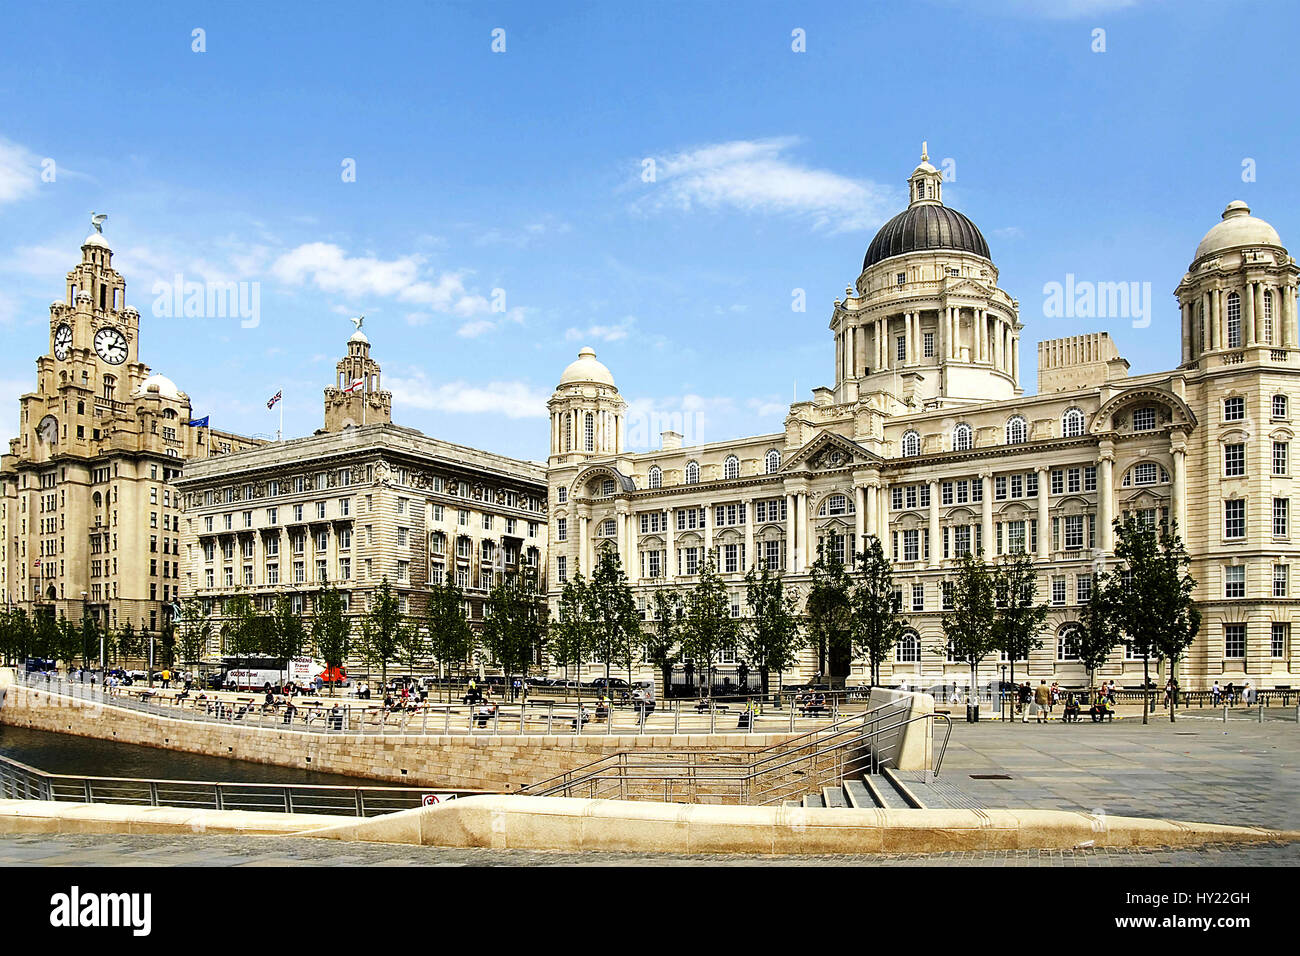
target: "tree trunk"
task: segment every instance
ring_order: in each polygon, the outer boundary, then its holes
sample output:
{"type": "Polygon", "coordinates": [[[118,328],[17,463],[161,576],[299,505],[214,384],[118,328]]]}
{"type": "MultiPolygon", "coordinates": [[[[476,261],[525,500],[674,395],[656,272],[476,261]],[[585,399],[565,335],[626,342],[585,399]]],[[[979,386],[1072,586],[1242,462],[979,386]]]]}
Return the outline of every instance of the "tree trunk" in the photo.
{"type": "Polygon", "coordinates": [[[1148,724],[1148,717],[1150,701],[1149,674],[1149,655],[1144,654],[1143,660],[1144,664],[1143,707],[1143,725],[1148,724]]]}
{"type": "Polygon", "coordinates": [[[1170,693],[1170,709],[1169,716],[1171,722],[1176,722],[1177,688],[1175,677],[1175,673],[1176,663],[1171,660],[1169,669],[1170,693]]]}

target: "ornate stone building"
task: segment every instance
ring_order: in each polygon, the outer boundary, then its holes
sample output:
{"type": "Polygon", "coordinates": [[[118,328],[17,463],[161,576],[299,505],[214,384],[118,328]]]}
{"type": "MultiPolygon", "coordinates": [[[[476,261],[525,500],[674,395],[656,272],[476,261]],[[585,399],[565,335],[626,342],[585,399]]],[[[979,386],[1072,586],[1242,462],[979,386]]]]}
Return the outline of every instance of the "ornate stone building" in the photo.
{"type": "Polygon", "coordinates": [[[282,594],[306,617],[314,612],[314,598],[326,580],[340,590],[351,614],[363,613],[380,582],[387,577],[405,614],[422,615],[428,584],[451,580],[463,588],[471,623],[482,623],[482,604],[494,582],[529,565],[545,576],[546,527],[545,467],[432,438],[391,422],[391,393],[381,390],[380,366],[369,356],[370,341],[359,327],[347,343],[347,355],[338,363],[336,383],[324,390],[325,427],[316,434],[210,460],[192,462],[174,484],[183,514],[180,533],[182,598],[200,597],[219,622],[226,599],[239,592],[251,596],[260,609],[268,611],[282,594]]]}
{"type": "MultiPolygon", "coordinates": [[[[790,407],[783,432],[690,447],[667,431],[660,449],[636,454],[625,451],[625,406],[612,375],[588,348],[565,370],[550,403],[550,595],[554,603],[568,575],[589,572],[601,545],[617,547],[644,610],[656,587],[691,585],[707,555],[713,556],[732,593],[733,614],[744,614],[743,574],[762,559],[804,595],[819,547],[847,556],[877,535],[891,557],[909,629],[882,675],[886,681],[926,686],[967,682],[968,669],[948,659],[940,621],[955,563],[970,548],[991,558],[1022,548],[1038,558],[1041,597],[1052,608],[1042,647],[1026,662],[1031,678],[1083,683],[1072,630],[1098,571],[1113,563],[1112,519],[1131,512],[1147,520],[1176,519],[1191,553],[1204,621],[1182,672],[1184,687],[1247,679],[1259,687],[1295,684],[1293,566],[1298,555],[1291,513],[1293,397],[1300,379],[1296,308],[1297,267],[1273,229],[1235,201],[1201,242],[1176,292],[1182,311],[1181,363],[1172,371],[1129,377],[1128,366],[1105,331],[1039,342],[1038,394],[1025,395],[1020,384],[1018,302],[1001,289],[986,241],[971,220],[942,204],[942,175],[923,157],[908,180],[910,204],[872,239],[856,282],[833,307],[829,324],[835,342],[833,383],[790,407]]],[[[1100,673],[1122,685],[1140,681],[1141,664],[1121,651],[1100,673]]],[[[861,662],[829,661],[831,674],[862,680],[861,662]]],[[[809,652],[793,680],[812,676],[818,665],[809,652]]]]}
{"type": "Polygon", "coordinates": [[[48,353],[38,356],[36,388],[20,397],[19,432],[0,462],[0,534],[5,542],[0,581],[6,605],[77,620],[86,612],[113,625],[157,630],[167,603],[175,599],[179,583],[179,504],[168,482],[181,472],[186,460],[256,445],[255,440],[185,424],[193,417],[189,398],[170,379],[152,372],[139,356],[141,316],[126,300],[126,281],[112,266],[112,249],[97,228],[81,245],[82,260],[66,276],[65,295],[50,305],[48,353]]]}

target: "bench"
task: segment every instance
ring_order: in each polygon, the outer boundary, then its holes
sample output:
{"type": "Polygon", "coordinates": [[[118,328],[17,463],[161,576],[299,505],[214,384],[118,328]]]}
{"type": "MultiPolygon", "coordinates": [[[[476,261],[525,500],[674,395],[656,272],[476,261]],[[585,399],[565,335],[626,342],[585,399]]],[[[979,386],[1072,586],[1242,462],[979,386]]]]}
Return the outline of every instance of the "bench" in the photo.
{"type": "MultiPolygon", "coordinates": [[[[696,713],[703,713],[710,711],[710,703],[706,701],[701,701],[695,706],[696,713]]],[[[727,704],[714,704],[712,709],[722,713],[727,713],[729,709],[727,704]]]]}

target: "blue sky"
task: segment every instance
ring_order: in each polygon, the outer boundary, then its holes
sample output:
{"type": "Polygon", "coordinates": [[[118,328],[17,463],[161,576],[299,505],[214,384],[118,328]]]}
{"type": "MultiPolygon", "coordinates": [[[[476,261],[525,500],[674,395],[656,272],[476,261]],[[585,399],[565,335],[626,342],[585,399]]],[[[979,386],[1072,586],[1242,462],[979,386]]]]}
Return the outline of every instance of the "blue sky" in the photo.
{"type": "Polygon", "coordinates": [[[701,441],[778,430],[790,397],[831,381],[834,347],[827,325],[832,301],[855,279],[874,229],[905,205],[904,182],[928,139],[932,162],[951,161],[945,199],[984,230],[1004,287],[1022,303],[1022,383],[1033,392],[1037,340],[1108,327],[1137,373],[1174,367],[1179,357],[1175,289],[1198,241],[1231,199],[1244,199],[1289,242],[1299,242],[1294,43],[1297,4],[1138,0],[921,0],[904,4],[685,3],[24,5],[7,9],[0,78],[0,423],[14,428],[17,395],[34,385],[33,358],[47,347],[49,301],[60,296],[93,210],[110,214],[104,229],[142,320],[142,359],[190,392],[196,414],[247,434],[276,428],[264,400],[283,386],[288,435],[321,427],[321,395],[360,311],[395,401],[395,419],[436,436],[529,458],[547,453],[546,396],[580,346],[593,345],[642,419],[684,411],[701,441]],[[1045,318],[1043,286],[1071,275],[1090,281],[1151,283],[1153,322],[1045,318]],[[233,318],[156,317],[153,284],[181,273],[186,280],[258,283],[261,321],[252,329],[233,318]],[[791,310],[793,289],[806,290],[807,311],[791,310]],[[792,30],[804,31],[807,52],[792,51],[792,30]],[[192,52],[193,29],[203,29],[206,52],[192,52]],[[505,52],[491,50],[495,28],[505,30],[505,52]],[[1105,30],[1105,52],[1093,52],[1095,29],[1105,30]],[[643,182],[644,160],[655,160],[655,181],[643,182]],[[45,159],[54,160],[54,182],[40,179],[45,159]]]}

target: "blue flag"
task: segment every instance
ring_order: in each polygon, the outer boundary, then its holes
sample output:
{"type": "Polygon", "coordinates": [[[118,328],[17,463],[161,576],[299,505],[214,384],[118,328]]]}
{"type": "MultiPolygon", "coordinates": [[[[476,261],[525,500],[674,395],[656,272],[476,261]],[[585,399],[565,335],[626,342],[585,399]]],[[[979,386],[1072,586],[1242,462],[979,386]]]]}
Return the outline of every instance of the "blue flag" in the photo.
{"type": "Polygon", "coordinates": [[[185,425],[195,427],[209,427],[209,420],[210,416],[205,416],[200,419],[195,419],[185,422],[185,425]]]}

